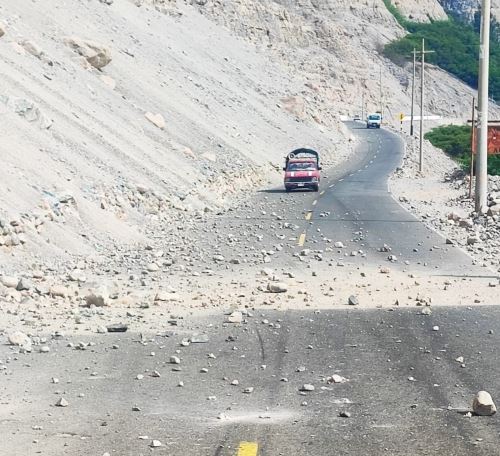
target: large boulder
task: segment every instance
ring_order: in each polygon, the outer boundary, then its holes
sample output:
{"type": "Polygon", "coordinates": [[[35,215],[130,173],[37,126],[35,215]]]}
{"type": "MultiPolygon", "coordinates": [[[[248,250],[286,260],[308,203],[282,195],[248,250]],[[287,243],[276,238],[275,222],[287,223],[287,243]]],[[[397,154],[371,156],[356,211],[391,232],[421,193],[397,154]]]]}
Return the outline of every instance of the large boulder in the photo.
{"type": "Polygon", "coordinates": [[[93,306],[98,307],[102,307],[109,306],[110,302],[110,295],[108,290],[104,285],[96,289],[88,290],[84,298],[85,302],[84,306],[89,307],[93,306]]]}
{"type": "Polygon", "coordinates": [[[8,340],[9,344],[17,346],[19,346],[21,350],[27,351],[31,351],[32,347],[32,343],[31,338],[22,332],[20,331],[14,331],[8,334],[8,340]]]}
{"type": "Polygon", "coordinates": [[[93,67],[97,69],[103,68],[111,62],[112,58],[110,49],[105,46],[92,41],[86,40],[76,37],[68,37],[64,38],[65,45],[67,45],[80,55],[93,67]]]}
{"type": "Polygon", "coordinates": [[[17,288],[19,281],[19,279],[15,277],[7,276],[3,276],[1,277],[0,278],[0,283],[7,288],[17,288]]]}
{"type": "Polygon", "coordinates": [[[473,411],[476,415],[485,416],[490,416],[496,413],[496,407],[491,396],[488,392],[484,391],[479,391],[476,395],[473,400],[473,404],[472,405],[473,411]]]}

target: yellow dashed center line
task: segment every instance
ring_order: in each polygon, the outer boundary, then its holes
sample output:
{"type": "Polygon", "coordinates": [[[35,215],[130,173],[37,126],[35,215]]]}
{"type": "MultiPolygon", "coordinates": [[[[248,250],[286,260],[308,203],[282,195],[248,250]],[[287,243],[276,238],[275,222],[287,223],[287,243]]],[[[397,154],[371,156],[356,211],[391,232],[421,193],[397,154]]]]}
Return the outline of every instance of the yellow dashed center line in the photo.
{"type": "Polygon", "coordinates": [[[238,451],[236,456],[257,456],[258,452],[258,445],[257,443],[249,442],[241,442],[239,446],[238,451]]]}
{"type": "Polygon", "coordinates": [[[325,190],[324,190],[320,192],[320,196],[324,195],[325,194],[325,190]]]}
{"type": "Polygon", "coordinates": [[[298,244],[301,248],[304,244],[306,239],[306,233],[302,233],[299,238],[298,243],[298,244]]]}
{"type": "Polygon", "coordinates": [[[312,213],[313,215],[312,211],[310,211],[306,214],[305,219],[306,221],[310,221],[312,217],[312,213]]]}

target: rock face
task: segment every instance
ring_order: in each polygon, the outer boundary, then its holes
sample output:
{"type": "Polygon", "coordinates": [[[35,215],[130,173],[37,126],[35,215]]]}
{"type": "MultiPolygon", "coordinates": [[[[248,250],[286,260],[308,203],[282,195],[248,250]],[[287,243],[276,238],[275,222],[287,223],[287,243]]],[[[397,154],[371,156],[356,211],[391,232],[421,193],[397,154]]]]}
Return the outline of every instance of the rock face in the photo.
{"type": "Polygon", "coordinates": [[[110,49],[103,45],[76,37],[66,37],[64,40],[65,44],[70,47],[80,55],[93,67],[100,70],[111,62],[112,58],[110,49]]]}
{"type": "Polygon", "coordinates": [[[6,31],[6,29],[4,24],[0,22],[0,38],[5,35],[6,31]]]}
{"type": "Polygon", "coordinates": [[[427,22],[431,20],[442,20],[447,18],[446,13],[441,5],[435,0],[394,0],[393,5],[397,7],[408,19],[419,22],[427,22]]]}
{"type": "Polygon", "coordinates": [[[473,400],[473,404],[472,405],[473,411],[476,415],[485,416],[490,416],[496,413],[496,407],[491,396],[488,392],[484,391],[479,391],[476,395],[473,400]]]}
{"type": "MultiPolygon", "coordinates": [[[[467,22],[472,23],[475,19],[476,15],[480,13],[481,0],[439,0],[439,2],[446,12],[458,17],[467,22]]],[[[498,21],[500,21],[500,0],[491,0],[492,10],[492,16],[498,21]]]]}

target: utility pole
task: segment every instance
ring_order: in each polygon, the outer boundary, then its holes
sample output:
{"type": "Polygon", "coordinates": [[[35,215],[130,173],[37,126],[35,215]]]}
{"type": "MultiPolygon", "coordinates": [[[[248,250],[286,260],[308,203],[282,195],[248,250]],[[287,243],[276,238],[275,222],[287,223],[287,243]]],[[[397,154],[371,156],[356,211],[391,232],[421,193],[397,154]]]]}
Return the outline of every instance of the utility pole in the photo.
{"type": "Polygon", "coordinates": [[[471,158],[470,171],[469,194],[469,198],[472,198],[472,193],[474,174],[474,149],[476,141],[475,133],[476,129],[475,112],[475,97],[473,97],[472,104],[472,115],[471,119],[472,119],[471,142],[471,158]]]}
{"type": "Polygon", "coordinates": [[[382,81],[382,65],[380,65],[380,113],[383,118],[383,98],[382,81]]]}
{"type": "Polygon", "coordinates": [[[415,90],[416,68],[416,56],[417,52],[415,48],[414,47],[413,54],[413,73],[412,86],[411,107],[411,115],[410,132],[410,136],[414,136],[414,106],[415,90]]]}
{"type": "Polygon", "coordinates": [[[425,39],[422,39],[421,72],[421,85],[420,108],[420,140],[419,163],[419,170],[422,174],[423,170],[423,127],[424,105],[424,95],[425,73],[425,39]]]}
{"type": "Polygon", "coordinates": [[[364,120],[364,94],[365,96],[364,92],[364,88],[362,88],[362,95],[361,112],[361,120],[364,120]]]}
{"type": "Polygon", "coordinates": [[[480,39],[479,62],[478,106],[477,116],[478,134],[477,142],[476,173],[475,210],[477,214],[484,214],[487,210],[487,183],[488,123],[488,103],[489,81],[489,50],[490,28],[490,14],[491,4],[490,0],[482,0],[480,39]]]}
{"type": "Polygon", "coordinates": [[[419,170],[422,174],[423,170],[423,151],[424,135],[423,131],[424,115],[424,99],[425,77],[425,54],[435,52],[433,51],[425,51],[425,39],[422,39],[421,62],[421,83],[420,106],[420,135],[419,166],[419,170]]]}

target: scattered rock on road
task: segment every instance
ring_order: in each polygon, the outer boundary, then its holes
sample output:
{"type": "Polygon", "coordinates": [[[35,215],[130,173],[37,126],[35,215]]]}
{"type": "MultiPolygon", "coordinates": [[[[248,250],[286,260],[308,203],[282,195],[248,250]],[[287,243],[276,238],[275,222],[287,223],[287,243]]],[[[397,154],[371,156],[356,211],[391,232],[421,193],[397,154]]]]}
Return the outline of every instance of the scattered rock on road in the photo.
{"type": "Polygon", "coordinates": [[[354,306],[359,305],[359,301],[357,297],[353,295],[351,295],[348,299],[348,304],[352,306],[354,306]]]}
{"type": "Polygon", "coordinates": [[[473,404],[472,405],[473,411],[476,415],[485,416],[490,416],[496,413],[496,407],[491,396],[488,392],[484,391],[479,391],[476,395],[473,400],[473,404]]]}
{"type": "Polygon", "coordinates": [[[300,389],[300,391],[305,392],[310,392],[315,390],[315,389],[314,385],[310,384],[304,384],[300,389]]]}
{"type": "Polygon", "coordinates": [[[67,400],[63,397],[61,397],[56,403],[55,405],[58,407],[67,407],[69,404],[67,400]]]}
{"type": "Polygon", "coordinates": [[[235,311],[226,317],[226,322],[231,323],[242,323],[243,319],[243,315],[242,312],[238,311],[235,311]]]}
{"type": "Polygon", "coordinates": [[[8,340],[11,345],[19,346],[22,349],[27,351],[31,351],[32,342],[29,336],[20,331],[14,331],[8,335],[8,340]]]}
{"type": "Polygon", "coordinates": [[[286,284],[282,282],[269,282],[267,288],[270,293],[285,293],[288,289],[287,284],[286,284]]]}
{"type": "Polygon", "coordinates": [[[347,379],[337,374],[332,375],[332,376],[327,378],[327,383],[331,384],[334,383],[336,384],[343,383],[347,382],[347,379]]]}

